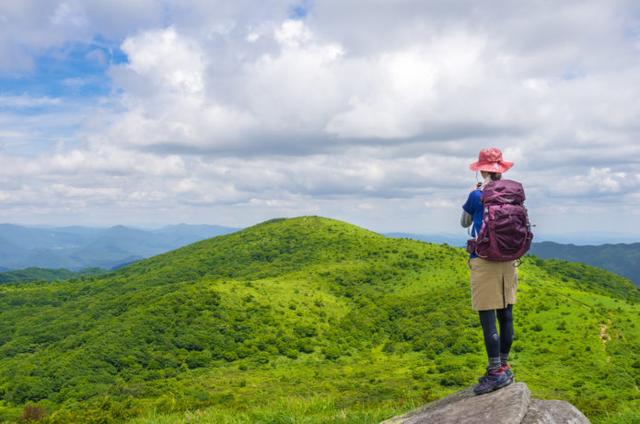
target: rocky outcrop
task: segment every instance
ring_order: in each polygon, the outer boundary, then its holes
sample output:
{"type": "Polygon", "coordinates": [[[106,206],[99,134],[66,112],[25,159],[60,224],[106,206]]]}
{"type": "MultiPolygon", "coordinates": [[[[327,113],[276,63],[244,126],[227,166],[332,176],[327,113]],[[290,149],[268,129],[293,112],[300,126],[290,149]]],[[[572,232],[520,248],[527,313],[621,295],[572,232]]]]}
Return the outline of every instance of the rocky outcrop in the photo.
{"type": "Polygon", "coordinates": [[[525,383],[519,382],[493,392],[476,396],[471,388],[455,393],[442,399],[425,405],[404,415],[392,418],[380,424],[483,424],[487,423],[498,424],[589,424],[590,422],[580,411],[571,404],[565,401],[532,399],[530,391],[525,383]]]}

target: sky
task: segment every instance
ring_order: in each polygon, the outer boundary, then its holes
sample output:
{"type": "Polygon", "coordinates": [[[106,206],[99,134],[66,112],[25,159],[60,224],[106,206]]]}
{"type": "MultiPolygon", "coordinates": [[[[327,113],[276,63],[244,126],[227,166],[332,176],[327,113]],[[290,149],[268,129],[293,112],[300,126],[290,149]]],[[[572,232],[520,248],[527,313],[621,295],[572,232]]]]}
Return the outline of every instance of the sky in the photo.
{"type": "Polygon", "coordinates": [[[244,227],[275,217],[318,215],[344,220],[375,231],[464,234],[459,222],[460,209],[477,177],[468,167],[484,147],[498,147],[514,166],[503,176],[523,182],[534,233],[551,238],[594,237],[640,241],[640,5],[637,1],[553,1],[304,0],[300,1],[132,0],[23,0],[0,2],[0,222],[34,225],[113,225],[156,226],[186,222],[244,227]]]}

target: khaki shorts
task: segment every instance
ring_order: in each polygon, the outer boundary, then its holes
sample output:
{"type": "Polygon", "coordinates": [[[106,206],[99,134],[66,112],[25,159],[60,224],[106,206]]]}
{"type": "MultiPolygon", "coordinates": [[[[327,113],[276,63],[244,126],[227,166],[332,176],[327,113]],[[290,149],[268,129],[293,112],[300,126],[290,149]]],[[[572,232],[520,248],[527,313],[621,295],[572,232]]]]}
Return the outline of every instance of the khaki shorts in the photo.
{"type": "Polygon", "coordinates": [[[516,303],[517,281],[517,269],[514,261],[499,262],[495,261],[488,261],[481,258],[472,258],[469,262],[471,270],[471,293],[472,309],[476,311],[492,309],[500,309],[505,308],[508,304],[512,304],[516,303]]]}

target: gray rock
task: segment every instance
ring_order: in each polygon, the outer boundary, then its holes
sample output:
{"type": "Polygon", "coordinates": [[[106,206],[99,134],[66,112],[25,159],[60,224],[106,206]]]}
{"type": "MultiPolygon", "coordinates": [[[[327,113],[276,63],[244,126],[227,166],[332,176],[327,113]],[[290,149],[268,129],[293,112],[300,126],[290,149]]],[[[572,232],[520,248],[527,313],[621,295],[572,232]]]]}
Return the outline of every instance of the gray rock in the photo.
{"type": "Polygon", "coordinates": [[[403,415],[386,420],[382,424],[483,424],[487,423],[498,424],[590,424],[589,420],[577,409],[568,402],[556,400],[543,400],[531,399],[530,391],[525,383],[519,382],[490,393],[476,396],[471,388],[466,389],[425,405],[403,415]]]}
{"type": "Polygon", "coordinates": [[[532,399],[529,405],[529,408],[522,424],[580,424],[589,423],[589,420],[574,406],[568,402],[559,400],[544,400],[532,399]]]}
{"type": "Polygon", "coordinates": [[[529,402],[530,392],[527,386],[523,383],[514,383],[502,389],[485,394],[476,396],[470,388],[449,396],[411,412],[401,417],[393,418],[384,422],[386,424],[420,424],[424,423],[453,424],[467,423],[472,424],[483,424],[487,423],[498,424],[509,424],[520,423],[526,414],[529,402]]]}

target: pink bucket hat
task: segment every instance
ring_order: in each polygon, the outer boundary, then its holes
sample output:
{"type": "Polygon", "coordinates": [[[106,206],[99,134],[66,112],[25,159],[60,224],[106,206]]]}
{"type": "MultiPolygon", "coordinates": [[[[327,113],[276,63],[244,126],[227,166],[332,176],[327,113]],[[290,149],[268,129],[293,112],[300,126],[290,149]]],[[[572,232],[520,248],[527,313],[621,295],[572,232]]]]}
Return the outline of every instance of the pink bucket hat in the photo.
{"type": "Polygon", "coordinates": [[[501,150],[495,147],[482,149],[479,154],[478,160],[469,166],[472,171],[484,171],[500,173],[504,173],[513,166],[513,162],[508,162],[503,160],[501,150]]]}

